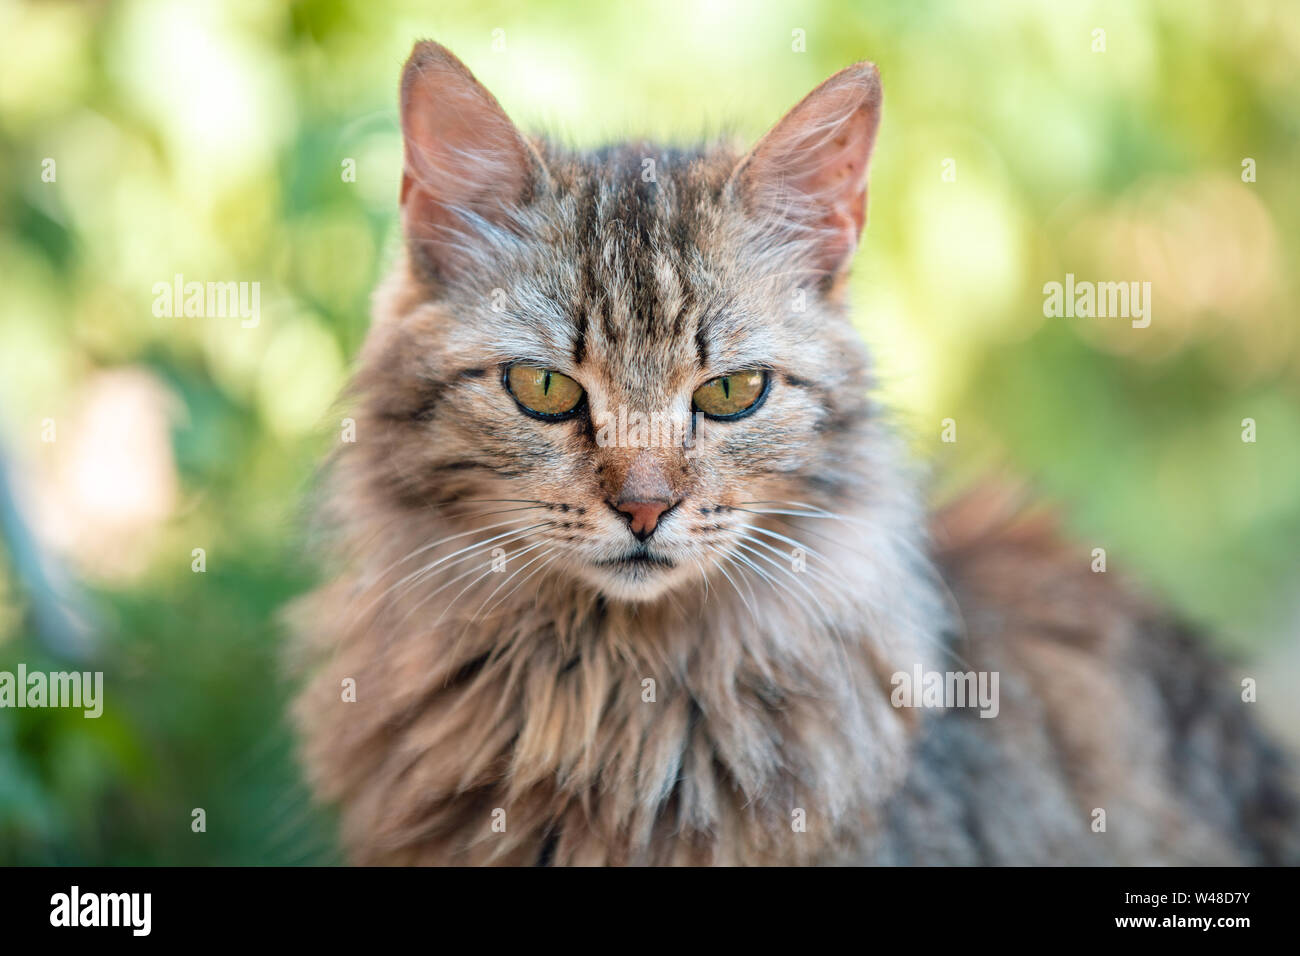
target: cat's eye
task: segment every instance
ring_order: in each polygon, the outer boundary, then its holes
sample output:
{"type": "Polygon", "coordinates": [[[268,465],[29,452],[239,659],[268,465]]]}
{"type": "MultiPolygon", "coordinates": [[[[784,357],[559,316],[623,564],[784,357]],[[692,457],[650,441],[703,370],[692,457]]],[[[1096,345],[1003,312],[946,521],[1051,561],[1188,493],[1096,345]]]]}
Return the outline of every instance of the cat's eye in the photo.
{"type": "Polygon", "coordinates": [[[769,383],[768,374],[762,370],[749,370],[718,377],[706,383],[693,393],[693,407],[711,418],[723,420],[732,420],[744,417],[757,409],[766,395],[769,383]]]}
{"type": "Polygon", "coordinates": [[[585,394],[581,386],[571,378],[553,370],[519,364],[510,366],[505,370],[504,381],[506,388],[524,410],[536,417],[551,420],[567,417],[577,410],[585,394]]]}

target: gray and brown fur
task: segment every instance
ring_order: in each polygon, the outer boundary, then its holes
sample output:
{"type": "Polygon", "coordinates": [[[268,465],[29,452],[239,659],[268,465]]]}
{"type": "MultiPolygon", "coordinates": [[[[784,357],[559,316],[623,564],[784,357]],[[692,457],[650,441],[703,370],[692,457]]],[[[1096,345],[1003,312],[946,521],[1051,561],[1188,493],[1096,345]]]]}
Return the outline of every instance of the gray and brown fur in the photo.
{"type": "Polygon", "coordinates": [[[405,252],[376,298],[375,319],[354,384],[358,440],[335,453],[322,523],[331,530],[332,580],[296,608],[295,664],[306,679],[295,709],[308,774],[320,798],[341,808],[344,844],[354,862],[392,864],[653,864],[1275,862],[1295,852],[1296,815],[1282,763],[1249,720],[1228,679],[1181,630],[1060,545],[1050,530],[976,497],[940,516],[932,542],[917,483],[872,393],[871,365],[846,315],[842,285],[865,214],[867,165],[881,110],[876,69],[859,63],[822,84],[747,155],[723,145],[676,151],[637,142],[583,154],[519,135],[496,102],[443,47],[417,44],[403,78],[405,252]],[[772,384],[763,408],[742,421],[701,423],[697,449],[601,446],[594,418],[613,409],[688,411],[692,390],[717,374],[767,368],[772,384]],[[893,708],[889,675],[920,662],[928,669],[996,669],[1002,674],[1000,716],[893,708]],[[502,385],[502,368],[520,360],[561,371],[586,388],[587,411],[569,422],[541,422],[523,415],[502,385]],[[676,502],[644,549],[653,562],[641,570],[605,565],[638,547],[609,501],[648,474],[676,502]],[[1108,810],[1107,833],[1090,832],[1095,807],[1108,810]],[[356,702],[342,699],[345,679],[355,680],[356,702]]]}

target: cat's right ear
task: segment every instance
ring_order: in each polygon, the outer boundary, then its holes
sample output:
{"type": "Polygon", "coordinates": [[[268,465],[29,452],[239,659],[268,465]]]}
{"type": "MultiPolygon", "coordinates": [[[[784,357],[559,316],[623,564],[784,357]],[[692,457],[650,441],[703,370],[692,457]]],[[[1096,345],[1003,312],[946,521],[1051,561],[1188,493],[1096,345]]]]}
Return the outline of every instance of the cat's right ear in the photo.
{"type": "Polygon", "coordinates": [[[529,201],[545,180],[545,169],[539,156],[506,115],[497,101],[452,53],[439,44],[425,41],[416,44],[405,66],[401,84],[401,120],[404,144],[404,166],[401,190],[402,225],[414,265],[434,281],[447,282],[461,272],[492,263],[493,237],[513,230],[518,209],[529,201]]]}

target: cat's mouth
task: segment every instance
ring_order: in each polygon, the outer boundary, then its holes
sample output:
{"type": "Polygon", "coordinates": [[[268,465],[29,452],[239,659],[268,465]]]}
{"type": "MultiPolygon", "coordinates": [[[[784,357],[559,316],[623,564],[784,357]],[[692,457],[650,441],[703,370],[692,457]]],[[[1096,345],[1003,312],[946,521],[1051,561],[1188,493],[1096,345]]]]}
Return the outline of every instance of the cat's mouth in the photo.
{"type": "Polygon", "coordinates": [[[617,558],[596,562],[598,566],[611,569],[628,571],[637,570],[648,570],[654,568],[673,569],[676,565],[673,561],[665,557],[654,554],[643,548],[617,558]]]}
{"type": "Polygon", "coordinates": [[[586,568],[586,576],[589,582],[602,591],[607,598],[634,603],[650,601],[660,597],[683,571],[685,567],[682,562],[651,551],[647,546],[642,545],[611,558],[600,559],[590,558],[586,568]]]}

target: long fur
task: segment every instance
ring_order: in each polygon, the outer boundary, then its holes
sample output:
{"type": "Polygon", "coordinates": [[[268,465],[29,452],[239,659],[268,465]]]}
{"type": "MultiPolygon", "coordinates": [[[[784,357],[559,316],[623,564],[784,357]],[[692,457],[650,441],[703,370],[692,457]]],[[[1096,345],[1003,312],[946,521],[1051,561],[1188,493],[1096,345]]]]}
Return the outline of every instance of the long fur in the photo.
{"type": "MultiPolygon", "coordinates": [[[[856,216],[790,220],[753,190],[782,179],[761,150],[744,157],[723,144],[676,151],[638,142],[582,154],[534,140],[521,147],[494,129],[493,180],[526,195],[486,198],[474,183],[443,189],[427,168],[408,183],[408,249],[376,297],[374,322],[354,385],[358,439],[336,451],[321,519],[332,531],[330,581],[295,610],[294,662],[305,683],[295,708],[308,774],[320,798],[341,808],[344,843],[355,862],[427,864],[789,864],[855,862],[1245,862],[1281,860],[1294,851],[1295,815],[1283,765],[1231,695],[1232,686],[1174,626],[1060,545],[1048,528],[988,518],[1000,510],[977,498],[941,517],[937,545],[930,539],[916,479],[872,394],[871,365],[845,314],[837,246],[856,216]],[[603,569],[630,541],[606,499],[644,449],[602,447],[593,441],[592,415],[620,407],[681,412],[701,379],[741,368],[767,368],[773,385],[762,411],[740,422],[703,422],[694,458],[672,448],[652,452],[684,497],[652,539],[664,566],[626,577],[603,569]],[[1003,710],[996,719],[891,706],[891,674],[923,669],[995,669],[1002,673],[1003,710]],[[500,368],[519,360],[571,375],[587,390],[587,415],[562,424],[525,417],[502,386],[500,368]],[[437,220],[437,234],[409,221],[421,209],[437,220]],[[1109,809],[1108,833],[1091,829],[1097,807],[1109,809]]],[[[835,102],[810,116],[803,141],[843,146],[844,118],[835,102]]],[[[474,83],[436,47],[413,57],[419,73],[474,83]]],[[[880,104],[873,70],[849,76],[863,103],[880,104]]],[[[865,153],[846,188],[847,203],[865,201],[865,153]]],[[[497,121],[495,100],[466,97],[497,121]]],[[[805,196],[821,195],[817,169],[805,196]]],[[[475,155],[451,143],[446,156],[475,155]]]]}

